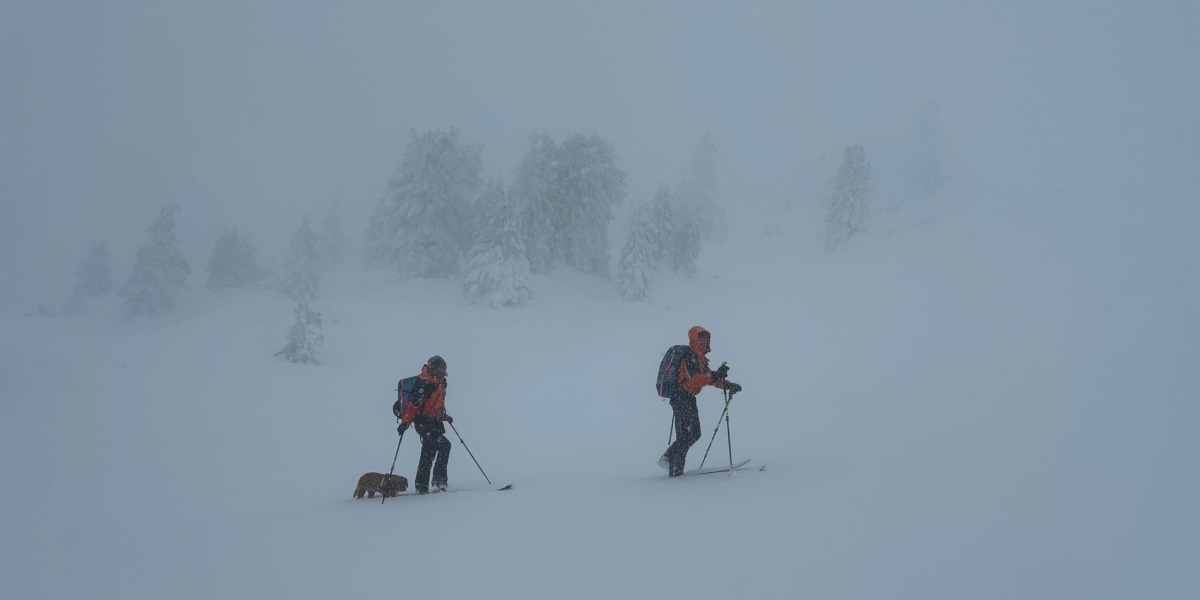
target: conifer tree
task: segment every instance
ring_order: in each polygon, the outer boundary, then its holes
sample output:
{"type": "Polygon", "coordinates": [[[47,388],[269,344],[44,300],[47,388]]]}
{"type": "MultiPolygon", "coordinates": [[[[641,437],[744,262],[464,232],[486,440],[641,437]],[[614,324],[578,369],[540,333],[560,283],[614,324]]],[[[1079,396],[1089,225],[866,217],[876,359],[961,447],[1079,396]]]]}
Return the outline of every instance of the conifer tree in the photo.
{"type": "Polygon", "coordinates": [[[481,186],[482,152],[481,147],[459,143],[457,130],[428,132],[419,136],[414,131],[404,157],[369,223],[364,250],[368,268],[392,267],[403,277],[447,277],[458,273],[462,254],[468,242],[465,228],[470,200],[476,196],[481,186]]]}
{"type": "Polygon", "coordinates": [[[547,274],[562,265],[562,256],[558,251],[563,245],[558,215],[561,201],[557,188],[558,166],[557,145],[550,135],[535,133],[530,136],[528,149],[517,168],[510,193],[516,212],[532,273],[547,274]]]}
{"type": "Polygon", "coordinates": [[[188,288],[186,280],[190,272],[190,267],[177,248],[176,226],[175,217],[179,208],[175,205],[169,205],[162,208],[158,218],[147,231],[148,239],[137,251],[133,272],[120,290],[125,315],[130,318],[146,315],[160,315],[170,310],[182,297],[182,292],[188,288]]]}
{"type": "Polygon", "coordinates": [[[294,310],[295,321],[288,333],[287,344],[274,355],[282,356],[290,362],[304,364],[320,364],[321,350],[324,340],[321,313],[310,309],[307,303],[302,301],[298,303],[294,310]]]}
{"type": "Polygon", "coordinates": [[[288,253],[285,257],[280,282],[280,289],[288,297],[299,302],[308,302],[318,298],[321,266],[321,259],[318,237],[311,224],[311,217],[306,214],[303,218],[301,224],[292,237],[288,253]]]}
{"type": "Polygon", "coordinates": [[[500,178],[486,185],[485,192],[476,205],[481,215],[476,228],[476,242],[467,255],[464,295],[472,303],[485,302],[493,306],[517,306],[531,299],[533,295],[529,285],[530,268],[520,235],[516,212],[500,178]]]}
{"type": "Polygon", "coordinates": [[[329,209],[324,218],[319,238],[320,244],[319,253],[323,267],[331,267],[341,264],[344,260],[348,242],[342,227],[341,220],[336,206],[329,209]]]}
{"type": "Polygon", "coordinates": [[[694,206],[684,205],[675,200],[668,185],[660,185],[651,204],[655,222],[658,228],[658,237],[660,244],[660,263],[669,265],[673,271],[681,275],[694,276],[697,271],[697,263],[701,247],[701,220],[696,214],[694,206]]]}
{"type": "Polygon", "coordinates": [[[214,290],[228,288],[242,288],[253,286],[265,276],[264,268],[257,262],[256,249],[248,233],[241,232],[236,229],[229,229],[222,233],[215,244],[214,249],[207,266],[208,278],[206,284],[207,289],[214,290]]]}
{"type": "Polygon", "coordinates": [[[648,299],[662,255],[662,246],[659,237],[661,229],[658,225],[653,205],[642,204],[634,208],[629,234],[621,250],[617,268],[616,283],[618,293],[628,301],[638,301],[648,299]]]}
{"type": "Polygon", "coordinates": [[[852,145],[843,150],[843,157],[828,206],[825,221],[825,252],[830,253],[856,235],[865,232],[870,206],[871,178],[865,151],[861,145],[852,145]]]}
{"type": "Polygon", "coordinates": [[[937,105],[928,101],[922,105],[918,112],[914,128],[914,140],[911,159],[912,163],[907,177],[906,184],[913,198],[918,200],[926,198],[936,192],[944,182],[939,154],[940,136],[937,105]]]}
{"type": "Polygon", "coordinates": [[[88,246],[87,253],[74,272],[75,277],[68,300],[63,308],[69,312],[76,312],[82,309],[88,301],[114,291],[114,274],[110,265],[109,252],[105,243],[101,242],[94,242],[88,246]]]}
{"type": "Polygon", "coordinates": [[[560,249],[565,264],[582,272],[608,278],[609,272],[608,225],[615,218],[614,213],[625,197],[625,174],[616,167],[616,154],[611,145],[596,135],[588,136],[577,134],[568,137],[559,147],[557,189],[561,199],[556,221],[560,231],[566,234],[559,238],[562,245],[560,249]]]}
{"type": "Polygon", "coordinates": [[[704,134],[697,145],[690,163],[684,174],[678,187],[677,202],[687,213],[694,216],[696,229],[701,240],[722,241],[728,236],[724,213],[720,207],[721,202],[716,161],[716,148],[709,135],[704,134]]]}

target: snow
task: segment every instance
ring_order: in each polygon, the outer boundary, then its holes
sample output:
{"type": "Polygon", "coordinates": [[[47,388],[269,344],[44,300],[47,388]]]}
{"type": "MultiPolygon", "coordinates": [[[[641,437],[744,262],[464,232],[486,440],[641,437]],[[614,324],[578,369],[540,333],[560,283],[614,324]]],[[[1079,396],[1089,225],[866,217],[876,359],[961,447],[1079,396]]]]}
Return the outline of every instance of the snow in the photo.
{"type": "MultiPolygon", "coordinates": [[[[393,281],[379,272],[344,272],[323,281],[324,365],[293,365],[272,357],[292,322],[292,303],[275,293],[191,291],[179,309],[163,317],[122,321],[114,304],[65,318],[0,317],[0,549],[0,598],[200,598],[515,597],[528,598],[1183,598],[1197,595],[1197,472],[1196,275],[1185,228],[1148,218],[1062,238],[1086,211],[1070,204],[1054,217],[1035,219],[1002,192],[949,189],[938,198],[879,211],[867,235],[827,257],[820,252],[819,223],[794,209],[736,216],[729,243],[705,247],[697,279],[660,279],[650,302],[624,303],[607,281],[566,271],[531,279],[535,300],[514,310],[468,305],[456,280],[393,281]],[[396,380],[415,373],[432,353],[449,361],[448,412],[495,487],[513,482],[513,490],[354,501],[351,491],[362,472],[389,470],[397,439],[390,411],[396,380]],[[671,410],[650,391],[660,354],[698,323],[713,331],[713,361],[729,361],[732,379],[746,387],[731,403],[732,454],[766,470],[668,480],[654,463],[665,446],[671,410]]],[[[451,488],[490,487],[452,431],[451,488]]],[[[708,388],[700,397],[703,437],[690,451],[688,467],[697,467],[720,415],[721,392],[708,388]]],[[[395,472],[412,477],[419,444],[405,436],[395,472]]],[[[729,460],[723,423],[707,464],[729,460]]]]}

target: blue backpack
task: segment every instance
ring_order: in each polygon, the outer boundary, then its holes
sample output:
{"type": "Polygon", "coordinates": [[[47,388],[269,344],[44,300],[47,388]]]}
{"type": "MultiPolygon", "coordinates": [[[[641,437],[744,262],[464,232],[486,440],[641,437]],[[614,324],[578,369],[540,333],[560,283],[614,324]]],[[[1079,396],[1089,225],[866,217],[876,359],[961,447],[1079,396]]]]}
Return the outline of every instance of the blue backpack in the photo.
{"type": "Polygon", "coordinates": [[[398,420],[408,408],[409,406],[418,405],[423,402],[425,398],[419,395],[418,390],[423,386],[419,386],[421,381],[419,376],[413,376],[399,380],[397,388],[398,398],[391,409],[398,420]]]}
{"type": "Polygon", "coordinates": [[[695,353],[689,345],[674,345],[666,351],[661,361],[658,372],[656,384],[656,389],[659,396],[665,398],[669,398],[677,392],[679,384],[678,377],[680,366],[687,362],[689,373],[695,373],[700,369],[695,353]]]}

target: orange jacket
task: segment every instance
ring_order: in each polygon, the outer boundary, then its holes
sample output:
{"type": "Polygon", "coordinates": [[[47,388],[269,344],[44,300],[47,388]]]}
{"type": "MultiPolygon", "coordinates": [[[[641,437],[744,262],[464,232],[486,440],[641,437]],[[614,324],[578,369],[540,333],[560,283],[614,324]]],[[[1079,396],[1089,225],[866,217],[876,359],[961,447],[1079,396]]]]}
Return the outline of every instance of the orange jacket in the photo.
{"type": "MultiPolygon", "coordinates": [[[[700,368],[697,373],[689,373],[686,360],[682,362],[677,378],[683,391],[693,396],[697,395],[707,384],[719,388],[724,389],[725,380],[715,378],[708,366],[707,354],[711,349],[710,344],[700,340],[700,332],[709,333],[702,326],[694,326],[688,331],[689,345],[696,354],[700,368]]],[[[708,337],[711,339],[711,333],[708,337]]]]}
{"type": "Polygon", "coordinates": [[[401,416],[401,422],[406,425],[410,424],[418,417],[424,417],[439,420],[446,416],[445,403],[446,382],[444,378],[440,380],[430,374],[427,366],[423,366],[419,376],[422,380],[436,385],[436,387],[424,401],[409,405],[401,416]]]}

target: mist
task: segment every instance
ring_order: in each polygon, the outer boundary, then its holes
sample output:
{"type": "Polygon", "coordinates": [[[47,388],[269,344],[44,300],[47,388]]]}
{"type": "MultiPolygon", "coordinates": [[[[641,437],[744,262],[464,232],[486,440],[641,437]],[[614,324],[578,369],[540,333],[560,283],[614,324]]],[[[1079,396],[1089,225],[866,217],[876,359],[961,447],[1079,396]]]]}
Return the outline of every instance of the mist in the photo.
{"type": "Polygon", "coordinates": [[[74,265],[91,241],[108,242],[119,278],[127,272],[136,246],[162,204],[180,204],[181,243],[194,265],[203,261],[220,231],[236,225],[253,233],[267,258],[274,259],[305,211],[319,216],[335,204],[355,242],[412,132],[458,127],[465,141],[482,145],[487,176],[510,176],[531,132],[600,134],[613,143],[633,201],[649,198],[658,183],[675,181],[699,136],[709,133],[720,152],[724,196],[738,219],[765,205],[796,204],[817,210],[826,197],[837,151],[854,142],[868,147],[882,189],[894,188],[913,140],[913,125],[922,106],[936,106],[939,149],[946,175],[964,187],[1006,186],[1011,202],[1031,211],[1078,211],[1084,243],[1102,243],[1132,217],[1149,229],[1195,223],[1194,186],[1182,176],[1198,155],[1196,8],[1186,3],[1083,3],[989,5],[969,3],[613,2],[421,3],[357,2],[346,8],[316,2],[106,3],[7,3],[0,11],[0,221],[6,314],[61,300],[74,265]]]}
{"type": "MultiPolygon", "coordinates": [[[[1200,210],[1193,168],[1200,160],[1200,6],[1186,2],[594,2],[222,2],[2,2],[0,7],[0,465],[9,484],[0,489],[1,587],[15,597],[320,597],[374,594],[416,543],[445,558],[404,579],[404,593],[546,597],[731,596],[857,598],[1194,598],[1196,591],[1200,365],[1200,210]],[[459,278],[408,279],[360,265],[365,229],[414,133],[450,130],[482,149],[484,178],[510,181],[533,133],[598,135],[613,146],[628,194],[608,232],[616,251],[636,208],[679,179],[702,136],[711,136],[728,238],[704,243],[694,277],[661,275],[647,301],[624,302],[610,280],[565,269],[531,277],[532,300],[517,309],[467,305],[459,278]],[[715,361],[729,360],[741,385],[728,450],[764,471],[668,481],[655,466],[670,412],[648,392],[652,366],[695,323],[713,330],[715,361]],[[223,231],[252,234],[265,267],[278,266],[305,214],[317,221],[335,207],[350,242],[350,261],[323,281],[324,364],[299,366],[278,359],[294,306],[276,290],[204,290],[202,270],[223,231]],[[455,442],[451,492],[515,481],[513,490],[356,503],[349,492],[362,471],[412,472],[418,444],[398,441],[389,413],[395,383],[435,352],[447,358],[456,383],[446,404],[492,479],[455,442]],[[177,204],[178,248],[192,267],[186,299],[171,315],[122,319],[111,295],[81,314],[59,314],[77,265],[95,241],[107,244],[119,287],[161,208],[177,204]],[[869,227],[844,247],[822,254],[823,222],[844,148],[864,147],[873,187],[869,227]],[[937,191],[914,192],[913,168],[932,154],[940,165],[937,191]],[[376,541],[395,532],[396,547],[380,552],[376,541]]],[[[718,391],[700,398],[705,439],[719,421],[718,391]]]]}

